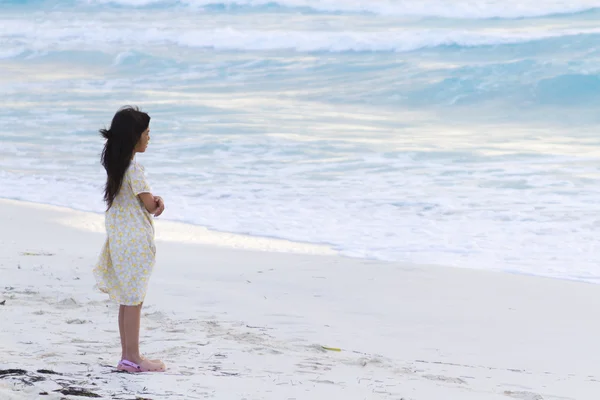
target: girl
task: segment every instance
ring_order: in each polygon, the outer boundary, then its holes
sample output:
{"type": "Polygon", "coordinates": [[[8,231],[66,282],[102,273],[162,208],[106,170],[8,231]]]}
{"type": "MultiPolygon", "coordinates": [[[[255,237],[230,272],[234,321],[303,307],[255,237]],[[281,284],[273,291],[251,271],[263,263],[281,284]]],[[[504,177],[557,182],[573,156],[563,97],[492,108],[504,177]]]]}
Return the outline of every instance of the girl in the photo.
{"type": "Polygon", "coordinates": [[[104,199],[107,205],[105,220],[107,238],[94,273],[99,289],[109,295],[111,299],[120,305],[119,314],[119,327],[122,349],[122,356],[117,368],[123,371],[134,372],[165,371],[165,365],[159,360],[148,360],[141,355],[139,349],[139,338],[141,310],[155,259],[154,230],[152,215],[157,217],[163,213],[165,207],[162,198],[152,195],[150,187],[146,181],[143,168],[135,160],[136,153],[145,153],[149,140],[149,115],[140,111],[135,107],[126,107],[119,110],[113,118],[110,129],[99,130],[106,141],[101,158],[102,164],[108,174],[104,192],[104,199]]]}

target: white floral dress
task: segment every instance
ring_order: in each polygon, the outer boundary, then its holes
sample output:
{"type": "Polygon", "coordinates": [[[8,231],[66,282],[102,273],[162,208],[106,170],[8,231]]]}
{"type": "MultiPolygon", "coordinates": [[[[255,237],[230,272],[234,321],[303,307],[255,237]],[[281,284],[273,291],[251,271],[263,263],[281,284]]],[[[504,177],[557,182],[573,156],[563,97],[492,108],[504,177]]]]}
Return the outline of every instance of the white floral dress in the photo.
{"type": "Polygon", "coordinates": [[[112,300],[121,305],[138,305],[144,301],[150,277],[155,261],[154,226],[152,216],[146,209],[138,194],[152,191],[145,178],[143,167],[133,160],[124,176],[122,186],[111,207],[105,214],[105,221],[107,237],[97,264],[93,271],[99,288],[103,292],[108,294],[112,300]]]}

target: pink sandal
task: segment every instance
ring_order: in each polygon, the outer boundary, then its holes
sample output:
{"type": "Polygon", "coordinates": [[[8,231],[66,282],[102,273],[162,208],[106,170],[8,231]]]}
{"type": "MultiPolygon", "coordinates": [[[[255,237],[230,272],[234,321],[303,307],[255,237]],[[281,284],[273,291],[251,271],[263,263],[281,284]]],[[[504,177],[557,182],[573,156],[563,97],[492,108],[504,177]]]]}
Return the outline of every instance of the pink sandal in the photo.
{"type": "Polygon", "coordinates": [[[118,363],[117,370],[122,371],[133,373],[148,372],[164,372],[165,368],[164,366],[160,369],[151,369],[137,364],[127,360],[122,360],[118,363]]]}

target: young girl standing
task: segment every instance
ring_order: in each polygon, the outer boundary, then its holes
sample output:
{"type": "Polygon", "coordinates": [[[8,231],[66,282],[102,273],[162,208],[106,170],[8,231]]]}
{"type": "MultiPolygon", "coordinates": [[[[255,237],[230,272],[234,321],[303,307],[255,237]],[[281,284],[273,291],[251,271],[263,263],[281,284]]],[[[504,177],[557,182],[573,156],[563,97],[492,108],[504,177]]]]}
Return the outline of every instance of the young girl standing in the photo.
{"type": "Polygon", "coordinates": [[[124,371],[135,372],[164,371],[166,366],[159,360],[150,360],[143,357],[139,350],[139,339],[141,311],[149,280],[155,261],[154,228],[152,216],[157,217],[165,210],[162,198],[152,195],[150,187],[146,181],[143,168],[135,160],[135,155],[146,151],[149,140],[149,115],[133,107],[126,107],[119,110],[113,118],[110,129],[103,129],[99,131],[106,140],[101,160],[107,174],[104,196],[107,207],[105,218],[107,238],[94,273],[99,289],[109,295],[111,300],[119,304],[119,327],[122,349],[122,356],[117,368],[124,371]]]}

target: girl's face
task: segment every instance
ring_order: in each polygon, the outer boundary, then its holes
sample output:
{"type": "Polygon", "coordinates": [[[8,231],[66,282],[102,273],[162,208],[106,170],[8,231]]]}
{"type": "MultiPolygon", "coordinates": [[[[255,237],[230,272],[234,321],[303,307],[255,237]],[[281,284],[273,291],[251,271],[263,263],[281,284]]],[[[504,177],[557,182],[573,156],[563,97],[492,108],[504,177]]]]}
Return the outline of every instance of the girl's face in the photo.
{"type": "Polygon", "coordinates": [[[147,128],[142,134],[137,144],[136,143],[135,152],[138,153],[144,153],[147,149],[150,138],[149,133],[149,128],[147,128]]]}

